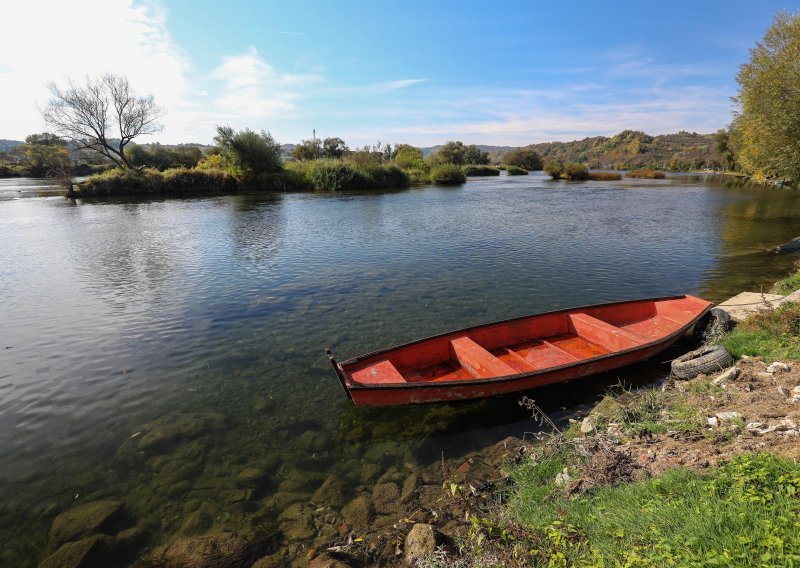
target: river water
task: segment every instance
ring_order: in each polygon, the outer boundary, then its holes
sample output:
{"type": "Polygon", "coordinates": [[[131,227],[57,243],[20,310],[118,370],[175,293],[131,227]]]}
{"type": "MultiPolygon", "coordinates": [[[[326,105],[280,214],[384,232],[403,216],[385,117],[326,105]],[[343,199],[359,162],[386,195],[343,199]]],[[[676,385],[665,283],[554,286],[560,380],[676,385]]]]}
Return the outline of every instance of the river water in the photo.
{"type": "MultiPolygon", "coordinates": [[[[462,186],[363,194],[261,194],[158,200],[70,201],[53,193],[42,180],[0,180],[0,488],[0,565],[34,565],[48,547],[48,530],[55,515],[78,503],[111,498],[123,501],[131,523],[146,531],[139,555],[174,536],[223,527],[242,530],[275,517],[289,504],[306,500],[332,473],[357,490],[376,475],[376,470],[399,462],[426,465],[445,455],[454,457],[532,428],[514,396],[490,401],[383,410],[354,409],[342,393],[322,350],[329,345],[340,358],[460,327],[557,308],[640,297],[692,293],[717,302],[743,290],[766,289],[798,259],[765,251],[800,234],[800,192],[730,187],[721,182],[693,176],[614,182],[552,182],[541,174],[515,177],[479,178],[462,186]],[[267,473],[269,487],[244,496],[234,480],[247,468],[267,473]]],[[[653,365],[537,391],[533,395],[546,410],[557,411],[592,402],[607,383],[664,373],[663,366],[653,365]]]]}

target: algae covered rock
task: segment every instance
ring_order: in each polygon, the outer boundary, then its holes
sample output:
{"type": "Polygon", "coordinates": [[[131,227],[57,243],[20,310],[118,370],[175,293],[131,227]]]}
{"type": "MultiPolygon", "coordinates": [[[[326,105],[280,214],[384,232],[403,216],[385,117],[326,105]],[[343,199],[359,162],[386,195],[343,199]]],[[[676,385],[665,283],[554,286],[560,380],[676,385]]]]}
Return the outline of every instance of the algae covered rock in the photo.
{"type": "Polygon", "coordinates": [[[62,513],[55,518],[51,526],[50,533],[51,542],[57,546],[65,542],[96,533],[110,532],[110,529],[121,516],[123,512],[123,502],[112,500],[104,500],[81,504],[62,513]]]}
{"type": "Polygon", "coordinates": [[[100,568],[104,566],[108,551],[108,537],[104,535],[95,535],[76,541],[66,543],[40,563],[40,568],[100,568]]]}
{"type": "Polygon", "coordinates": [[[592,424],[598,425],[601,422],[606,422],[611,421],[618,417],[624,408],[619,402],[612,397],[608,396],[604,396],[602,400],[590,411],[588,417],[592,424]]]}
{"type": "Polygon", "coordinates": [[[352,527],[357,530],[365,530],[369,528],[369,524],[373,517],[375,510],[372,502],[367,496],[363,495],[354,499],[343,508],[342,514],[346,522],[352,527]]]}
{"type": "Polygon", "coordinates": [[[161,554],[159,560],[162,565],[171,568],[249,568],[255,561],[269,552],[268,542],[263,540],[250,541],[234,533],[224,532],[223,533],[192,537],[180,537],[171,542],[161,554]]]}
{"type": "Polygon", "coordinates": [[[393,511],[397,508],[400,495],[400,489],[394,482],[377,484],[373,489],[373,499],[375,510],[380,513],[387,513],[393,511]]]}
{"type": "Polygon", "coordinates": [[[437,536],[432,524],[416,523],[405,538],[405,553],[404,557],[407,564],[411,566],[416,565],[418,561],[433,554],[435,550],[437,542],[437,536]]]}

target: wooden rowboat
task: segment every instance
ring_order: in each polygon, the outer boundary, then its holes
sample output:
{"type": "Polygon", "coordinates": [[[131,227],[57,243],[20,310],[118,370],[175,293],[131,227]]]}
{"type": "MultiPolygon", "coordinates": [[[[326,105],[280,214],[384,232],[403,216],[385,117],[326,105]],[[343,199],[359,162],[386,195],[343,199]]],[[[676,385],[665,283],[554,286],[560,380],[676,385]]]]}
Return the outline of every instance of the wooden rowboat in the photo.
{"type": "Polygon", "coordinates": [[[552,383],[566,381],[614,369],[644,360],[667,348],[698,321],[713,306],[710,302],[691,296],[678,296],[596,305],[521,317],[459,330],[363,355],[337,363],[328,349],[327,353],[346,394],[356,405],[397,405],[480,398],[526,390],[552,383]]]}

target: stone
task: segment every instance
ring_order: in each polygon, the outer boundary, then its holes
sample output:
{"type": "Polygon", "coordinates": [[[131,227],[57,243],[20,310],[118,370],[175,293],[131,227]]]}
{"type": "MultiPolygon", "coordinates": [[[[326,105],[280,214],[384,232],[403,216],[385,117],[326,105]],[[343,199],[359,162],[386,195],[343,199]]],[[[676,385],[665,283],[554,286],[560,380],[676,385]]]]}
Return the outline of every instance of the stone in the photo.
{"type": "Polygon", "coordinates": [[[361,495],[348,503],[342,510],[342,515],[347,523],[355,530],[365,530],[369,528],[369,524],[374,515],[375,511],[372,501],[366,495],[361,495]]]}
{"type": "Polygon", "coordinates": [[[224,532],[216,534],[193,537],[180,537],[171,542],[161,554],[159,560],[169,568],[239,568],[251,565],[268,552],[268,541],[249,541],[235,533],[224,532]]]}
{"type": "Polygon", "coordinates": [[[623,408],[621,404],[611,396],[604,396],[602,400],[591,410],[588,416],[594,423],[598,423],[602,421],[610,421],[618,417],[623,408]]]}
{"type": "Polygon", "coordinates": [[[737,412],[731,411],[723,411],[725,412],[720,412],[715,415],[715,418],[720,422],[729,422],[741,419],[741,414],[737,412]]]}
{"type": "Polygon", "coordinates": [[[420,483],[420,477],[418,473],[414,472],[407,476],[403,484],[400,497],[401,502],[405,503],[412,500],[420,483]]]}
{"type": "Polygon", "coordinates": [[[63,512],[55,518],[51,526],[50,533],[51,542],[57,547],[65,542],[95,533],[111,533],[110,529],[123,513],[123,503],[115,500],[103,500],[82,504],[63,512]]]}
{"type": "Polygon", "coordinates": [[[782,362],[774,362],[766,368],[767,373],[778,373],[787,372],[791,369],[788,365],[782,362]]]}
{"type": "Polygon", "coordinates": [[[277,553],[265,556],[256,561],[250,568],[283,568],[286,564],[286,556],[284,552],[277,553]]]}
{"type": "Polygon", "coordinates": [[[581,423],[580,428],[580,432],[584,434],[588,434],[594,431],[596,429],[592,423],[591,419],[587,416],[581,423]]]}
{"type": "Polygon", "coordinates": [[[315,529],[313,521],[314,508],[311,505],[302,503],[295,503],[283,511],[278,518],[281,530],[284,535],[289,542],[293,542],[310,538],[315,535],[315,529]]]}
{"type": "Polygon", "coordinates": [[[707,418],[707,424],[712,427],[715,427],[719,425],[719,421],[717,417],[716,416],[707,418]]]}
{"type": "Polygon", "coordinates": [[[796,429],[797,425],[792,419],[785,418],[770,426],[771,430],[779,432],[784,432],[796,429]]]}
{"type": "Polygon", "coordinates": [[[328,506],[337,509],[341,508],[346,503],[345,490],[345,486],[341,479],[337,476],[331,474],[312,496],[312,500],[315,504],[328,506]]]}
{"type": "Polygon", "coordinates": [[[381,466],[377,463],[365,462],[362,467],[362,480],[366,483],[370,482],[377,478],[380,474],[381,470],[381,466]]]}
{"type": "Polygon", "coordinates": [[[142,430],[146,433],[136,439],[139,449],[150,454],[166,451],[179,442],[189,439],[196,438],[207,432],[223,428],[226,422],[224,415],[216,413],[210,413],[206,415],[182,414],[178,413],[161,417],[147,425],[142,430]]]}
{"type": "Polygon", "coordinates": [[[790,397],[791,395],[791,400],[794,402],[800,402],[800,386],[794,386],[789,392],[790,397]]]}
{"type": "Polygon", "coordinates": [[[619,436],[623,434],[624,430],[624,425],[619,423],[610,423],[607,428],[607,433],[612,436],[619,436]]]}
{"type": "Polygon", "coordinates": [[[236,475],[235,480],[236,484],[240,487],[256,490],[263,489],[269,482],[269,477],[263,469],[256,467],[247,467],[243,469],[236,475]]]}
{"type": "Polygon", "coordinates": [[[572,482],[572,478],[568,472],[568,468],[565,467],[562,472],[558,473],[555,479],[555,484],[560,486],[564,485],[564,486],[568,485],[572,482]]]}
{"type": "Polygon", "coordinates": [[[773,374],[768,372],[756,372],[756,377],[763,380],[770,380],[773,378],[773,374]]]}
{"type": "Polygon", "coordinates": [[[40,568],[100,568],[104,565],[108,550],[108,537],[103,535],[95,535],[73,542],[68,542],[42,561],[39,565],[40,568]]]}
{"type": "Polygon", "coordinates": [[[422,559],[432,555],[436,548],[437,540],[437,536],[432,525],[423,523],[417,523],[411,529],[405,539],[405,553],[404,558],[407,564],[411,566],[415,565],[422,559]]]}
{"type": "Polygon", "coordinates": [[[388,513],[396,510],[401,491],[395,483],[383,483],[375,486],[372,493],[375,510],[380,513],[388,513]]]}
{"type": "Polygon", "coordinates": [[[736,366],[734,366],[722,372],[721,374],[711,381],[711,385],[719,386],[728,381],[736,380],[740,373],[740,369],[736,366]]]}
{"type": "Polygon", "coordinates": [[[777,389],[778,393],[784,397],[788,397],[789,395],[789,391],[786,387],[778,385],[777,389]]]}
{"type": "Polygon", "coordinates": [[[351,564],[330,554],[332,553],[325,552],[315,557],[308,565],[309,568],[351,568],[351,564]]]}
{"type": "Polygon", "coordinates": [[[745,430],[749,433],[756,436],[760,436],[770,432],[770,430],[767,425],[761,422],[752,422],[745,425],[745,430]]]}

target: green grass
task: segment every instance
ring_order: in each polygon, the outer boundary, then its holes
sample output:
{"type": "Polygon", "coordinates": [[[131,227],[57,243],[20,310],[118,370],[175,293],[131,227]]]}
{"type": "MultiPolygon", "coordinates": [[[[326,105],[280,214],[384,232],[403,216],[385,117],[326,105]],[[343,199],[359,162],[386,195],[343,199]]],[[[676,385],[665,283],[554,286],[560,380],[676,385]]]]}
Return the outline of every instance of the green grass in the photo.
{"type": "Polygon", "coordinates": [[[510,165],[506,165],[505,168],[508,175],[529,175],[528,170],[517,166],[510,165]]]}
{"type": "Polygon", "coordinates": [[[791,359],[800,359],[800,304],[788,303],[773,311],[765,310],[750,317],[738,325],[736,329],[722,339],[721,343],[737,358],[743,355],[756,356],[774,360],[791,359]]]}
{"type": "Polygon", "coordinates": [[[776,282],[771,291],[771,293],[787,295],[795,291],[800,290],[800,270],[797,270],[796,272],[776,282]]]}
{"type": "Polygon", "coordinates": [[[500,171],[497,167],[486,165],[462,165],[462,170],[467,177],[484,176],[500,176],[500,171]]]}
{"type": "Polygon", "coordinates": [[[466,176],[460,166],[452,164],[442,164],[431,167],[430,178],[431,182],[438,185],[454,185],[466,183],[466,176]]]}
{"type": "Polygon", "coordinates": [[[563,489],[555,488],[554,477],[570,459],[558,454],[519,466],[512,474],[519,489],[511,505],[511,514],[531,532],[536,547],[530,552],[534,566],[799,566],[800,559],[800,468],[797,464],[769,454],[738,456],[705,477],[685,470],[673,470],[658,478],[597,490],[570,500],[563,497],[563,489]]]}

